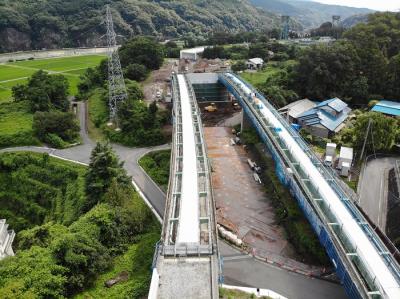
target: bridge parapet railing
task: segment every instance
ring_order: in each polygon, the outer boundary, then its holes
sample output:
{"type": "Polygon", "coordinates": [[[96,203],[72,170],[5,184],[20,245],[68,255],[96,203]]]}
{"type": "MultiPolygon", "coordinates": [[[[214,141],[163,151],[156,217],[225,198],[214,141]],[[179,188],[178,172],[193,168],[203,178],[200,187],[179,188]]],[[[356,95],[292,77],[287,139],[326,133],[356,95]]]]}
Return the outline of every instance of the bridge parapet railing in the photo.
{"type": "Polygon", "coordinates": [[[208,256],[212,254],[213,254],[213,247],[212,245],[186,244],[179,244],[175,245],[164,245],[163,248],[163,255],[166,256],[171,256],[175,257],[184,256],[208,256]]]}
{"type": "Polygon", "coordinates": [[[180,90],[176,75],[172,76],[173,106],[173,118],[174,126],[173,141],[171,157],[170,175],[171,179],[169,181],[167,195],[167,199],[165,211],[165,222],[163,228],[163,240],[164,244],[174,244],[176,240],[178,225],[179,225],[180,205],[181,178],[183,149],[182,146],[182,118],[181,111],[180,90]]]}
{"type": "Polygon", "coordinates": [[[192,111],[196,146],[198,179],[199,213],[200,217],[199,221],[201,237],[200,235],[201,244],[216,244],[215,239],[216,237],[214,232],[215,230],[214,215],[212,201],[212,193],[210,181],[209,166],[207,158],[206,146],[205,145],[203,128],[201,118],[201,113],[197,103],[195,92],[187,77],[185,76],[186,84],[188,88],[192,111]]]}
{"type": "MultiPolygon", "coordinates": [[[[260,112],[251,96],[241,92],[240,96],[250,104],[260,119],[261,117],[267,125],[265,130],[272,136],[272,141],[277,143],[277,148],[281,150],[281,154],[287,158],[295,174],[298,178],[298,182],[307,195],[313,201],[313,206],[319,211],[320,217],[322,217],[324,223],[328,224],[328,228],[338,240],[337,246],[341,247],[344,252],[350,253],[356,251],[354,247],[348,239],[346,235],[342,233],[340,224],[330,211],[330,207],[325,204],[319,197],[318,190],[311,185],[306,174],[297,166],[298,164],[291,155],[289,151],[285,150],[285,144],[281,141],[278,133],[274,131],[272,127],[260,112]]],[[[247,87],[270,109],[282,124],[292,135],[299,144],[305,151],[311,160],[339,196],[346,207],[357,221],[360,226],[373,243],[380,253],[381,251],[384,258],[394,274],[398,275],[398,266],[395,260],[391,254],[387,254],[388,252],[386,247],[379,238],[360,212],[348,198],[343,190],[336,183],[336,177],[331,175],[304,142],[300,135],[295,132],[281,115],[275,109],[269,102],[257,92],[251,86],[246,83],[247,87]]],[[[350,266],[356,272],[360,272],[369,285],[373,287],[374,283],[374,277],[370,277],[361,261],[356,257],[346,258],[350,260],[350,266]]],[[[229,78],[222,74],[227,81],[232,85],[241,90],[241,86],[229,78]]]]}

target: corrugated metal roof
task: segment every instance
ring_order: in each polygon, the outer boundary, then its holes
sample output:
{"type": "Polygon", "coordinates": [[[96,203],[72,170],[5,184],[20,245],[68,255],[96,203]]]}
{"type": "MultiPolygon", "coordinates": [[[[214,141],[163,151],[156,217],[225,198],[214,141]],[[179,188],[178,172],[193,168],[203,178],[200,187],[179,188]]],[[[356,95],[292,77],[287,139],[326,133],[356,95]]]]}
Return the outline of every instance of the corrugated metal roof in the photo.
{"type": "Polygon", "coordinates": [[[345,121],[349,114],[351,110],[349,107],[345,107],[339,116],[335,117],[330,114],[322,109],[318,109],[318,105],[317,107],[309,110],[300,115],[298,119],[304,122],[305,124],[310,125],[320,124],[322,125],[331,131],[335,131],[336,128],[345,121]]]}
{"type": "Polygon", "coordinates": [[[338,98],[335,98],[331,99],[321,102],[317,107],[329,106],[330,107],[336,111],[339,112],[343,111],[348,105],[344,102],[338,98]]]}
{"type": "Polygon", "coordinates": [[[379,102],[371,109],[371,111],[378,112],[390,115],[396,116],[400,116],[400,103],[391,101],[383,100],[379,102]]]}
{"type": "Polygon", "coordinates": [[[248,61],[254,64],[263,64],[264,62],[265,61],[261,58],[251,58],[253,59],[249,59],[248,61]]]}
{"type": "Polygon", "coordinates": [[[302,99],[304,100],[299,100],[295,102],[291,103],[284,107],[278,110],[281,111],[287,111],[287,112],[292,118],[296,118],[303,114],[305,112],[315,107],[316,105],[315,103],[307,99],[302,99]]]}

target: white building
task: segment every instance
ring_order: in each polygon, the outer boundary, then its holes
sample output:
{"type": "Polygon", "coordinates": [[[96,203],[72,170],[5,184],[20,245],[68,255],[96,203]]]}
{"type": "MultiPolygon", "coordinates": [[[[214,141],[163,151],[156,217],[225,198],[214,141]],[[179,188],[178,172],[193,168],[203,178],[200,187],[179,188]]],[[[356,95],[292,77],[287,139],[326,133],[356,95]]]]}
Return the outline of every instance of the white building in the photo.
{"type": "Polygon", "coordinates": [[[338,146],[334,143],[327,143],[326,148],[325,160],[324,161],[326,165],[332,166],[334,157],[335,157],[336,153],[336,146],[338,146]]]}
{"type": "Polygon", "coordinates": [[[5,219],[0,219],[0,260],[8,256],[14,256],[14,253],[11,246],[15,236],[15,232],[12,230],[8,230],[8,224],[7,224],[5,219]]]}
{"type": "Polygon", "coordinates": [[[350,148],[342,146],[340,150],[338,166],[336,167],[341,170],[341,175],[344,176],[348,176],[353,158],[353,148],[350,148]]]}
{"type": "Polygon", "coordinates": [[[252,58],[247,61],[246,64],[247,69],[256,70],[260,69],[262,68],[264,64],[264,60],[261,58],[252,58]]]}
{"type": "Polygon", "coordinates": [[[198,59],[201,54],[203,54],[205,47],[196,47],[198,48],[185,49],[181,50],[180,53],[180,59],[185,59],[192,60],[194,61],[198,59]]]}

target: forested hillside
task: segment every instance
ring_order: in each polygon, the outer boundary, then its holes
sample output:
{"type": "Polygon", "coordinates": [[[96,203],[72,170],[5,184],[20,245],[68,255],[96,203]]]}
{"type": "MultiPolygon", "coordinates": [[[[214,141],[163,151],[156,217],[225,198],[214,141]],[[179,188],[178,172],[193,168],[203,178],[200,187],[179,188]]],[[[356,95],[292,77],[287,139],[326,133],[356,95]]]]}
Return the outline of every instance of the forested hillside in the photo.
{"type": "Polygon", "coordinates": [[[372,10],[364,8],[359,8],[336,5],[329,5],[311,1],[291,0],[251,0],[252,4],[267,11],[284,15],[288,15],[300,22],[305,28],[314,28],[319,26],[323,23],[331,20],[332,15],[340,15],[343,20],[351,16],[358,14],[365,14],[372,13],[372,10]]]}
{"type": "Polygon", "coordinates": [[[117,33],[127,38],[140,34],[157,36],[166,38],[190,35],[198,37],[205,36],[212,30],[247,31],[266,28],[270,28],[279,23],[279,16],[257,9],[246,0],[167,0],[163,1],[135,0],[43,0],[34,1],[14,0],[0,0],[0,52],[35,49],[85,46],[97,46],[105,44],[105,40],[100,38],[105,34],[105,27],[102,23],[104,14],[104,6],[109,3],[112,9],[117,33]]]}

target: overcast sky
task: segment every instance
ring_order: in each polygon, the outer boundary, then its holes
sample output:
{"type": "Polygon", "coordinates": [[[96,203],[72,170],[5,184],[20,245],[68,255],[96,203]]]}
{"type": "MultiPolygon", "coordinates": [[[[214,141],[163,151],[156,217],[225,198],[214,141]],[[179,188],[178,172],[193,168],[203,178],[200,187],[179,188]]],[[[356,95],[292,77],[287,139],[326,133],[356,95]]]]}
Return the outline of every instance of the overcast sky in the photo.
{"type": "Polygon", "coordinates": [[[313,1],[323,3],[330,4],[334,4],[355,7],[364,7],[376,10],[388,11],[399,11],[400,9],[400,0],[315,0],[313,1]]]}

